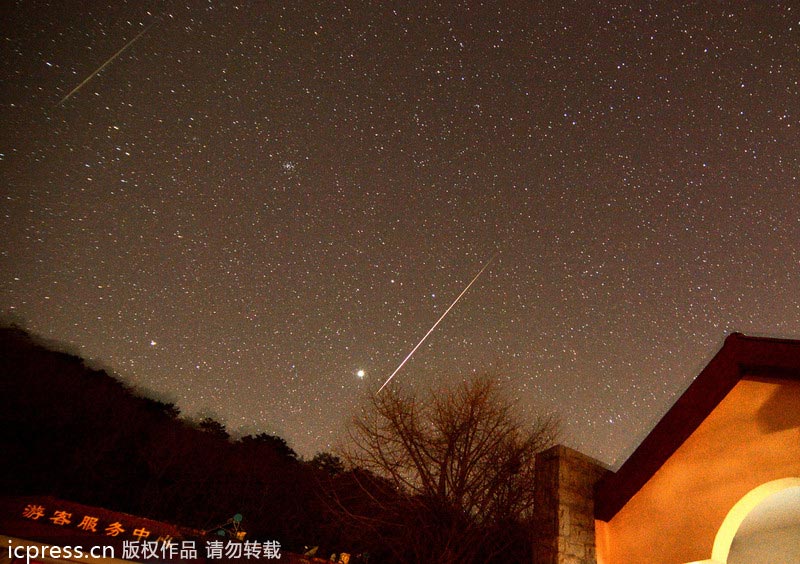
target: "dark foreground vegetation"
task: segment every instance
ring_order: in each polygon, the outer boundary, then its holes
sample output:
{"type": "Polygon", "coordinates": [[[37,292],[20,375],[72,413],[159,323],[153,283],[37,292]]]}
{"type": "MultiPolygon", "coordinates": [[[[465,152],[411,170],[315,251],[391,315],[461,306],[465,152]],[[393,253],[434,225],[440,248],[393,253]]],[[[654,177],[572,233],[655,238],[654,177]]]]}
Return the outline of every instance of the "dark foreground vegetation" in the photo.
{"type": "Polygon", "coordinates": [[[195,422],[180,418],[177,407],[138,395],[108,373],[88,368],[80,357],[48,349],[21,329],[0,329],[0,445],[4,455],[0,470],[1,493],[48,495],[148,517],[202,530],[210,529],[237,513],[244,514],[248,538],[280,539],[286,548],[318,543],[339,551],[339,534],[327,527],[330,521],[320,490],[342,468],[335,457],[326,454],[306,463],[280,438],[262,433],[233,440],[220,423],[209,418],[195,422]]]}
{"type": "Polygon", "coordinates": [[[261,434],[232,439],[222,424],[210,418],[195,422],[181,417],[175,405],[140,396],[107,372],[89,368],[80,357],[49,348],[20,328],[0,328],[0,478],[1,495],[48,495],[208,531],[239,512],[249,539],[279,540],[284,550],[300,552],[307,546],[320,546],[319,556],[341,551],[370,554],[369,562],[530,562],[530,522],[533,453],[549,444],[554,429],[550,421],[525,433],[518,428],[492,385],[484,381],[458,389],[425,407],[414,397],[390,393],[374,403],[354,425],[354,449],[345,454],[347,468],[337,456],[322,452],[309,461],[302,460],[281,437],[261,434]]]}

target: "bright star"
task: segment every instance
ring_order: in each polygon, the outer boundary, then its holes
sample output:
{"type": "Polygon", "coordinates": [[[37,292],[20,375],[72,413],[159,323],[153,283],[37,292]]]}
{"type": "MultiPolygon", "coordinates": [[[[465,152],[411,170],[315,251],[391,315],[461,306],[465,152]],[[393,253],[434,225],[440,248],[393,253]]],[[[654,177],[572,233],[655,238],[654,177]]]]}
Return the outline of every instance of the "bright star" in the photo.
{"type": "Polygon", "coordinates": [[[362,379],[364,378],[366,374],[364,370],[363,369],[359,369],[356,374],[358,377],[358,378],[362,379]]]}

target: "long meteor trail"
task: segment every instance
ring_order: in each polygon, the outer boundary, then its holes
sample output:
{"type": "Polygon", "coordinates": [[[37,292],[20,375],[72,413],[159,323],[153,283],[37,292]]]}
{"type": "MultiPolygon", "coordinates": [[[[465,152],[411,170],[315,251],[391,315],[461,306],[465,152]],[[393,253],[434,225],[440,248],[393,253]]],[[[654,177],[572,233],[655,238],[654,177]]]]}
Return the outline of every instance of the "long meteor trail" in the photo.
{"type": "Polygon", "coordinates": [[[409,353],[389,377],[377,391],[376,395],[380,393],[389,383],[416,351],[423,343],[450,311],[494,260],[498,254],[496,251],[469,283],[455,299],[417,344],[409,353]]]}
{"type": "Polygon", "coordinates": [[[152,27],[155,23],[154,21],[127,43],[77,86],[56,104],[56,107],[60,106],[87,83],[134,43],[152,27]]]}

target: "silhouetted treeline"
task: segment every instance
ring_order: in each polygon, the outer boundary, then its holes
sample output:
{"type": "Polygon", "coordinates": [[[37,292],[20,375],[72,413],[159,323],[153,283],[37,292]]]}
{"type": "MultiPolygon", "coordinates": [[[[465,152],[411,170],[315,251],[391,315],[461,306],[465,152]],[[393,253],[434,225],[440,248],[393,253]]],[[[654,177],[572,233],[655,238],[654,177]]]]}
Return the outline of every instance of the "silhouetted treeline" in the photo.
{"type": "Polygon", "coordinates": [[[303,462],[281,437],[262,434],[232,440],[221,423],[208,418],[195,423],[182,419],[176,406],[140,396],[105,371],[88,368],[80,357],[47,348],[21,329],[0,327],[0,450],[3,454],[0,469],[0,493],[47,495],[145,516],[207,531],[238,513],[244,514],[248,538],[280,540],[285,549],[300,549],[305,545],[322,545],[329,551],[353,550],[323,498],[335,477],[344,471],[337,457],[323,453],[310,462],[303,462]]]}
{"type": "Polygon", "coordinates": [[[455,553],[466,547],[478,547],[456,561],[466,563],[530,562],[531,532],[529,520],[511,514],[481,521],[485,508],[470,512],[442,498],[403,489],[382,474],[367,470],[359,463],[347,468],[337,456],[322,452],[309,461],[301,460],[282,438],[262,433],[233,440],[220,422],[207,418],[195,422],[181,418],[176,406],[139,395],[104,370],[90,369],[80,357],[53,349],[17,327],[0,327],[0,495],[45,495],[121,511],[210,532],[239,513],[244,515],[243,528],[253,540],[278,540],[286,551],[302,552],[304,547],[319,546],[318,557],[344,551],[365,556],[350,562],[380,562],[384,564],[443,560],[421,554],[455,553]]]}

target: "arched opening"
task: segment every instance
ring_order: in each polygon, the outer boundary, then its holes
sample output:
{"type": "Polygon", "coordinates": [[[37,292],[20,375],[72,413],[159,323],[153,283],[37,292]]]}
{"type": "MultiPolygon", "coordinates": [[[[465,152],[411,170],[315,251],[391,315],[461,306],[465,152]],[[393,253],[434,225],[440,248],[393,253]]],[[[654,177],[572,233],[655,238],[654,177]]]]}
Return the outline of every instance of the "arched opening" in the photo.
{"type": "Polygon", "coordinates": [[[765,483],[752,490],[738,501],[729,512],[716,535],[712,553],[712,562],[727,564],[745,564],[767,561],[777,563],[800,562],[800,498],[800,478],[786,478],[765,483]]]}

